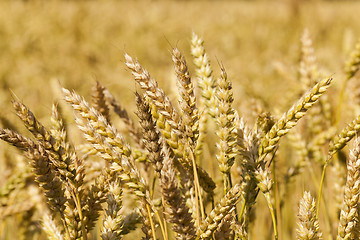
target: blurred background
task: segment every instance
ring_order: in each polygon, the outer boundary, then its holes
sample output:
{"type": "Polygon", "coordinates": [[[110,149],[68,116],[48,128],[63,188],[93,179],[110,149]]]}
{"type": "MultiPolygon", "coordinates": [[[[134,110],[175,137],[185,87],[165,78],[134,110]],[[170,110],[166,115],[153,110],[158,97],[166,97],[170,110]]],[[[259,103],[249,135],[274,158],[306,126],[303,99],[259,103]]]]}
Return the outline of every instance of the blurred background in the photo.
{"type": "Polygon", "coordinates": [[[296,87],[299,53],[300,46],[299,42],[304,29],[308,27],[322,73],[333,74],[340,82],[344,62],[360,34],[360,24],[358,17],[360,2],[356,1],[197,1],[103,1],[0,1],[0,84],[1,89],[0,106],[5,109],[9,104],[10,90],[31,106],[36,104],[39,114],[57,98],[52,90],[52,83],[57,82],[68,88],[74,88],[82,94],[89,94],[89,90],[97,79],[122,100],[133,100],[133,92],[136,87],[130,73],[125,68],[123,56],[125,51],[136,58],[166,90],[170,88],[173,69],[169,50],[176,45],[186,57],[190,68],[193,68],[190,52],[190,42],[193,31],[204,38],[207,51],[212,61],[215,74],[219,73],[217,60],[226,67],[229,76],[234,83],[236,99],[240,103],[242,94],[262,99],[263,103],[272,102],[276,92],[284,94],[292,87],[296,87]]]}

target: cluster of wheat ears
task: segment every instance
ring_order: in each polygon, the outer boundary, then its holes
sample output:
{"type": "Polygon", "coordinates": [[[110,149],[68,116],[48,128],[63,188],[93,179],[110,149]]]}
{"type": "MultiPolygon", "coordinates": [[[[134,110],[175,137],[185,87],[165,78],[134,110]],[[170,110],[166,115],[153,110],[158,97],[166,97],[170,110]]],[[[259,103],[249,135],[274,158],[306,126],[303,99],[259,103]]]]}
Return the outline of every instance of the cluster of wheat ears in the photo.
{"type": "MultiPolygon", "coordinates": [[[[68,129],[58,104],[53,104],[50,128],[40,123],[28,107],[15,98],[13,105],[16,113],[33,137],[28,137],[10,128],[0,129],[0,138],[24,153],[33,172],[18,170],[0,187],[0,220],[22,213],[21,224],[30,235],[30,220],[35,216],[42,218],[40,222],[43,233],[50,239],[93,239],[95,227],[103,240],[121,239],[141,225],[142,239],[247,239],[252,236],[250,230],[254,218],[251,213],[257,206],[257,198],[261,195],[265,197],[273,227],[268,229],[275,239],[279,238],[279,209],[285,203],[276,190],[280,184],[286,185],[314,161],[321,164],[322,174],[316,174],[318,196],[311,196],[310,191],[305,191],[294,216],[297,220],[296,239],[322,239],[323,234],[319,225],[319,207],[324,204],[323,189],[326,170],[351,139],[355,137],[360,127],[360,116],[340,131],[335,130],[338,125],[338,119],[325,93],[332,82],[332,77],[321,78],[309,35],[305,30],[301,40],[301,56],[298,76],[305,93],[278,119],[266,113],[260,113],[253,127],[248,125],[233,106],[232,86],[224,67],[220,64],[220,77],[214,77],[208,56],[205,51],[203,40],[193,33],[191,43],[191,52],[197,75],[191,79],[186,61],[178,49],[173,48],[171,53],[177,80],[178,103],[171,102],[169,98],[137,60],[125,53],[125,64],[142,90],[135,93],[137,121],[133,120],[110,91],[98,83],[94,86],[92,104],[88,102],[74,91],[62,88],[64,100],[73,107],[76,125],[81,131],[86,142],[76,147],[69,139],[68,129]],[[292,133],[301,156],[281,178],[275,174],[279,142],[311,108],[315,110],[307,120],[306,136],[292,133]],[[111,110],[120,117],[126,130],[116,129],[110,116],[111,110]],[[217,162],[219,175],[213,177],[204,169],[211,161],[217,162]],[[38,201],[15,201],[18,192],[27,192],[28,199],[37,197],[38,201]],[[217,147],[213,159],[202,150],[210,143],[217,147]],[[129,198],[137,200],[132,209],[123,204],[129,198]],[[211,121],[215,123],[216,138],[210,139],[211,121]],[[34,188],[32,182],[36,182],[38,187],[34,188]]],[[[347,174],[342,202],[338,215],[337,239],[359,239],[360,142],[356,140],[354,148],[346,158],[347,174]]],[[[347,83],[359,69],[360,59],[360,46],[357,46],[345,69],[347,83]]],[[[342,96],[336,106],[340,112],[342,96]]],[[[332,226],[324,226],[330,233],[332,226]]],[[[344,95],[344,88],[339,96],[344,95]]]]}

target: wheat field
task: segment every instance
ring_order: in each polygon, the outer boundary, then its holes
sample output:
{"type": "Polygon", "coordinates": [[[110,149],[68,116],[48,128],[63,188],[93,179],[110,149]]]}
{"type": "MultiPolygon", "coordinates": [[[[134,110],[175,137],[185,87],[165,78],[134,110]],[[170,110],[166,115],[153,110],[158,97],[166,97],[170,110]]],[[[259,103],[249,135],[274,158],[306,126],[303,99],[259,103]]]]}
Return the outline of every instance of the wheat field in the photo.
{"type": "Polygon", "coordinates": [[[0,1],[0,109],[0,202],[0,239],[62,239],[66,240],[161,239],[281,239],[360,239],[360,140],[357,135],[360,128],[359,71],[360,65],[360,26],[358,19],[360,3],[352,1],[174,1],[0,1]]]}

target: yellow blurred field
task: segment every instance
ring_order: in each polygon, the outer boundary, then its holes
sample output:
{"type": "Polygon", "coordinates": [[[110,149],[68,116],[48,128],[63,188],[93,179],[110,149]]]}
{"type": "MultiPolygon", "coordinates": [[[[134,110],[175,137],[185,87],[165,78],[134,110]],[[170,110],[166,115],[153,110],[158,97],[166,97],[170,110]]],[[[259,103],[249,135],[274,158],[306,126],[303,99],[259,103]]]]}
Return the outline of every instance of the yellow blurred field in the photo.
{"type": "MultiPolygon", "coordinates": [[[[355,118],[359,107],[353,98],[357,89],[345,90],[341,114],[336,111],[345,78],[345,64],[360,37],[360,1],[176,1],[135,1],[96,0],[90,1],[0,1],[0,104],[2,128],[7,120],[25,132],[11,106],[12,99],[19,99],[26,104],[45,125],[50,123],[51,105],[59,101],[64,104],[58,86],[73,89],[86,98],[91,100],[91,90],[97,80],[109,90],[136,120],[135,111],[134,92],[140,90],[129,70],[125,66],[124,54],[128,53],[139,61],[159,83],[171,100],[177,100],[174,69],[171,59],[171,50],[175,46],[185,55],[191,74],[196,74],[190,49],[192,32],[204,38],[206,51],[210,58],[215,77],[220,75],[220,65],[225,66],[229,79],[233,82],[234,107],[250,126],[256,123],[256,110],[268,112],[277,119],[304,93],[299,81],[300,39],[305,29],[309,30],[318,64],[320,77],[334,77],[334,82],[327,93],[333,108],[333,114],[340,116],[336,125],[338,133],[355,118]]],[[[289,184],[286,199],[290,203],[277,213],[279,220],[279,240],[295,239],[298,204],[305,189],[317,194],[317,187],[311,179],[313,173],[319,181],[321,174],[321,164],[315,163],[310,174],[308,170],[293,183],[289,184]]],[[[335,185],[330,179],[336,176],[336,166],[328,172],[324,189],[329,216],[323,216],[324,209],[320,209],[320,227],[323,231],[325,239],[335,239],[337,227],[338,212],[335,185]]],[[[257,204],[256,220],[250,233],[250,239],[272,239],[271,220],[264,197],[260,196],[257,204]]],[[[19,166],[18,162],[11,165],[6,158],[16,159],[21,155],[4,143],[0,143],[0,188],[16,171],[10,167],[19,166]]],[[[277,164],[280,175],[285,173],[296,157],[296,150],[291,144],[292,139],[284,139],[279,149],[277,164]]],[[[0,211],[0,240],[20,239],[15,230],[19,228],[19,216],[1,219],[0,211]]],[[[220,183],[222,178],[213,165],[208,166],[204,167],[220,183]]],[[[209,157],[216,153],[215,142],[210,142],[205,156],[209,157]]],[[[306,124],[301,122],[296,130],[308,138],[306,124]]],[[[141,234],[139,230],[123,239],[140,239],[141,234]]],[[[91,233],[90,239],[100,239],[99,227],[91,233]]],[[[360,79],[356,76],[349,81],[349,86],[355,85],[360,79]]],[[[75,141],[83,141],[81,137],[74,134],[75,141]]],[[[34,234],[35,238],[47,239],[42,235],[34,234]]],[[[69,121],[71,116],[65,109],[65,114],[69,121]]],[[[339,167],[345,172],[345,163],[339,167]]],[[[71,128],[75,124],[71,118],[71,128]]],[[[340,155],[339,160],[347,158],[340,155]]],[[[348,154],[347,147],[344,154],[348,154]]]]}
{"type": "MultiPolygon", "coordinates": [[[[123,52],[128,52],[136,56],[158,81],[167,81],[172,70],[169,51],[172,46],[179,46],[190,62],[189,43],[192,31],[203,36],[209,53],[214,66],[217,60],[222,62],[228,70],[230,76],[236,84],[236,90],[241,91],[241,85],[252,83],[260,88],[283,91],[290,83],[282,76],[277,75],[276,68],[280,63],[292,79],[295,75],[299,49],[299,40],[304,28],[309,28],[314,44],[319,63],[326,73],[340,75],[344,60],[360,33],[357,17],[357,10],[360,6],[358,2],[325,2],[300,4],[298,12],[294,10],[292,5],[285,2],[191,1],[79,1],[54,1],[40,2],[2,1],[0,7],[0,26],[1,42],[0,71],[1,81],[4,91],[3,95],[8,95],[9,88],[26,101],[31,101],[35,99],[51,101],[50,91],[42,91],[44,86],[50,86],[50,79],[57,78],[65,86],[74,87],[84,93],[97,80],[125,95],[127,100],[135,86],[123,66],[123,52]]],[[[260,89],[256,93],[262,92],[269,99],[273,94],[269,91],[265,92],[260,89]]]]}

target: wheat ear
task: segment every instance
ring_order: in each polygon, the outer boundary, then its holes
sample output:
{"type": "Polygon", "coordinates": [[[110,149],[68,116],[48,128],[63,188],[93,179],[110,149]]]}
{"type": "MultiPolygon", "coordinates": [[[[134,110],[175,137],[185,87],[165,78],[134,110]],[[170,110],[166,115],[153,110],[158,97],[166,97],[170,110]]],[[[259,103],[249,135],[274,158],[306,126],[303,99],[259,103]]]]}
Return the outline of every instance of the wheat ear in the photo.
{"type": "Polygon", "coordinates": [[[197,85],[199,88],[201,93],[199,113],[201,113],[199,117],[199,136],[196,147],[195,154],[198,158],[201,154],[206,135],[208,118],[209,118],[209,110],[213,108],[215,101],[215,80],[212,75],[212,70],[210,65],[210,61],[205,51],[204,43],[203,39],[198,36],[193,32],[191,42],[191,53],[194,58],[193,61],[196,67],[196,75],[197,85]]]}
{"type": "Polygon", "coordinates": [[[176,233],[176,239],[189,239],[187,240],[195,239],[196,233],[193,219],[189,210],[185,203],[185,200],[176,184],[176,179],[175,172],[172,165],[174,161],[171,158],[172,155],[169,152],[168,146],[164,143],[163,151],[164,153],[164,165],[161,172],[160,183],[163,198],[165,201],[166,211],[167,217],[170,223],[173,223],[173,229],[176,233]]]}
{"type": "Polygon", "coordinates": [[[318,240],[322,239],[322,234],[319,229],[319,223],[316,214],[316,210],[315,201],[311,196],[309,192],[305,192],[303,196],[300,201],[299,213],[298,216],[299,218],[297,232],[297,239],[300,240],[318,240]]]}
{"type": "MultiPolygon", "coordinates": [[[[129,55],[125,54],[126,65],[131,71],[137,83],[145,90],[145,94],[152,102],[156,107],[160,114],[160,115],[164,116],[165,122],[163,125],[157,125],[162,128],[162,133],[168,144],[172,149],[182,166],[194,176],[192,162],[187,157],[188,151],[186,151],[187,142],[183,140],[184,126],[179,115],[173,107],[171,102],[162,89],[158,87],[158,83],[150,77],[150,74],[146,70],[142,68],[138,61],[134,61],[129,55]]],[[[199,177],[200,183],[204,190],[211,193],[215,187],[215,183],[203,169],[196,165],[196,169],[199,177]]]]}
{"type": "Polygon", "coordinates": [[[105,87],[103,87],[97,80],[96,83],[93,88],[92,90],[92,94],[93,106],[98,112],[104,116],[106,120],[110,123],[110,114],[105,95],[105,87]]]}
{"type": "Polygon", "coordinates": [[[210,239],[212,235],[223,219],[229,214],[231,214],[231,211],[234,210],[235,205],[238,201],[241,195],[241,189],[240,185],[236,185],[232,188],[228,191],[228,192],[220,201],[207,217],[201,225],[200,228],[198,235],[199,239],[210,239]]]}
{"type": "Polygon", "coordinates": [[[45,230],[46,235],[49,240],[63,240],[64,238],[63,233],[62,235],[61,231],[56,224],[56,223],[52,216],[51,216],[47,214],[43,217],[42,224],[44,232],[45,230]]]}
{"type": "Polygon", "coordinates": [[[65,121],[62,117],[62,115],[60,107],[58,104],[53,104],[52,108],[52,112],[51,119],[52,127],[50,130],[51,135],[55,138],[57,142],[61,143],[62,147],[64,148],[66,152],[69,151],[70,146],[69,146],[67,137],[68,137],[66,129],[65,121]]]}
{"type": "Polygon", "coordinates": [[[160,176],[163,165],[163,156],[161,153],[161,149],[160,134],[156,128],[156,124],[153,119],[149,105],[142,96],[137,93],[135,95],[135,101],[138,109],[137,114],[139,118],[140,124],[143,129],[143,143],[145,147],[149,153],[148,157],[154,166],[155,169],[159,176],[160,176]]]}
{"type": "Polygon", "coordinates": [[[312,40],[310,37],[309,30],[305,29],[302,36],[300,41],[301,43],[300,59],[299,68],[299,77],[302,84],[302,86],[305,91],[311,87],[315,82],[318,76],[317,66],[316,62],[316,58],[312,44],[312,40]]]}
{"type": "Polygon", "coordinates": [[[105,211],[105,215],[103,223],[103,228],[101,232],[101,238],[104,240],[116,240],[120,238],[121,230],[122,227],[121,224],[123,217],[120,212],[122,205],[122,191],[120,185],[120,184],[117,180],[109,185],[109,193],[107,197],[107,208],[105,211]]]}
{"type": "Polygon", "coordinates": [[[217,82],[218,84],[216,90],[217,106],[216,111],[217,109],[216,115],[215,113],[217,125],[218,123],[219,128],[216,132],[219,138],[219,142],[217,143],[217,147],[219,151],[216,156],[219,163],[220,170],[223,174],[224,180],[224,188],[225,192],[232,187],[231,184],[231,179],[230,170],[234,162],[237,150],[236,143],[236,130],[235,123],[236,113],[232,106],[233,99],[232,88],[231,82],[228,80],[226,72],[223,66],[221,66],[221,73],[220,77],[217,82]]]}
{"type": "Polygon", "coordinates": [[[65,196],[64,188],[62,183],[57,176],[49,160],[49,158],[44,148],[30,139],[23,136],[11,130],[5,129],[0,129],[0,138],[5,141],[21,150],[26,152],[27,157],[32,160],[31,164],[33,168],[36,180],[44,191],[47,198],[50,208],[53,212],[58,212],[62,215],[64,214],[65,206],[64,205],[67,200],[65,196]]]}
{"type": "Polygon", "coordinates": [[[292,106],[290,110],[283,115],[274,125],[262,140],[259,150],[259,162],[265,159],[266,155],[274,150],[281,137],[287,134],[291,128],[293,128],[301,118],[305,115],[306,111],[312,107],[313,105],[329,87],[332,80],[332,78],[325,78],[317,83],[311,90],[306,93],[292,106]]]}
{"type": "Polygon", "coordinates": [[[13,101],[13,105],[19,118],[24,122],[24,124],[27,128],[44,147],[49,154],[50,159],[52,163],[56,168],[63,180],[68,179],[71,184],[76,188],[81,184],[77,182],[76,174],[77,176],[76,170],[74,166],[73,160],[69,154],[61,145],[51,134],[36,118],[32,112],[22,103],[17,101],[13,101]]]}
{"type": "Polygon", "coordinates": [[[177,81],[178,91],[180,96],[179,105],[183,113],[182,119],[185,126],[186,137],[192,141],[190,145],[194,150],[198,137],[199,131],[198,110],[196,106],[196,100],[194,92],[194,88],[191,80],[186,61],[185,59],[177,48],[173,48],[172,53],[172,57],[175,67],[175,72],[177,77],[177,81]]]}
{"type": "MultiPolygon", "coordinates": [[[[154,212],[154,207],[152,202],[144,180],[140,175],[134,163],[132,152],[129,145],[125,143],[122,137],[113,126],[108,123],[104,117],[95,109],[89,106],[89,104],[81,97],[77,94],[66,89],[62,89],[65,96],[65,100],[71,104],[75,111],[77,111],[81,117],[75,116],[78,127],[83,133],[88,142],[91,143],[101,157],[110,162],[115,162],[114,170],[118,172],[119,176],[134,193],[147,208],[149,207],[148,212],[142,212],[146,222],[152,223],[152,217],[149,212],[154,212]],[[88,122],[84,122],[85,119],[88,122]]],[[[154,231],[153,227],[150,227],[150,231],[144,231],[145,234],[152,232],[154,236],[154,231]]]]}
{"type": "Polygon", "coordinates": [[[345,72],[347,76],[347,80],[353,77],[357,72],[360,68],[360,40],[357,41],[355,48],[351,54],[350,59],[347,61],[345,69],[345,72]]]}
{"type": "Polygon", "coordinates": [[[88,191],[86,200],[84,202],[84,209],[83,213],[84,217],[84,221],[87,231],[90,232],[94,228],[99,217],[102,209],[102,204],[106,201],[106,197],[108,190],[109,181],[113,179],[116,175],[108,170],[102,172],[95,180],[95,182],[88,191]]]}
{"type": "Polygon", "coordinates": [[[347,179],[346,183],[342,209],[341,210],[339,223],[338,230],[338,234],[337,239],[354,239],[355,231],[359,231],[355,227],[358,221],[358,205],[360,190],[360,175],[359,171],[360,167],[360,150],[359,139],[355,139],[355,148],[350,152],[350,157],[347,164],[347,179]]]}
{"type": "Polygon", "coordinates": [[[360,115],[350,123],[342,130],[338,136],[337,136],[330,142],[329,147],[329,156],[331,156],[335,154],[338,151],[345,147],[348,142],[353,138],[360,129],[360,115]]]}

